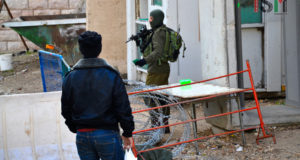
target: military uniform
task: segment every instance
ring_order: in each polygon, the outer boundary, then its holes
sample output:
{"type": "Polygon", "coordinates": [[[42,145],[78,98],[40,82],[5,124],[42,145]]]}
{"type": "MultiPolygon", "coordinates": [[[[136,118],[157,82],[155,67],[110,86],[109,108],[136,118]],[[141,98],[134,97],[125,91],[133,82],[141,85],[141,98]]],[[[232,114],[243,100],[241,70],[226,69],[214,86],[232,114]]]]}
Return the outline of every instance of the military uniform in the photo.
{"type": "MultiPolygon", "coordinates": [[[[166,35],[166,27],[163,23],[164,15],[162,11],[158,10],[154,10],[149,15],[155,19],[150,23],[153,31],[146,39],[146,43],[151,42],[147,46],[143,53],[143,59],[148,65],[146,83],[146,85],[167,85],[170,72],[170,66],[168,60],[164,60],[165,53],[166,35]]],[[[163,120],[164,125],[168,125],[168,117],[170,114],[170,107],[162,108],[162,112],[165,117],[163,120]]],[[[151,123],[153,126],[162,125],[158,121],[157,115],[150,113],[151,117],[151,123]]],[[[146,104],[154,108],[156,105],[154,101],[150,99],[145,99],[146,104]]],[[[165,105],[167,101],[159,100],[160,105],[165,105]]],[[[167,127],[165,131],[166,133],[170,133],[169,127],[167,127]]],[[[160,95],[154,95],[159,96],[160,95]]],[[[155,111],[158,112],[158,110],[155,111]]]]}
{"type": "Polygon", "coordinates": [[[168,80],[170,72],[170,66],[168,62],[167,61],[163,61],[162,58],[164,55],[164,48],[166,41],[166,30],[162,29],[162,28],[167,26],[163,25],[158,28],[154,30],[153,35],[148,35],[153,38],[152,39],[152,40],[145,50],[144,54],[144,58],[146,61],[148,65],[148,73],[146,81],[146,85],[164,85],[168,84],[168,80]],[[146,53],[149,52],[151,53],[146,53]]]}

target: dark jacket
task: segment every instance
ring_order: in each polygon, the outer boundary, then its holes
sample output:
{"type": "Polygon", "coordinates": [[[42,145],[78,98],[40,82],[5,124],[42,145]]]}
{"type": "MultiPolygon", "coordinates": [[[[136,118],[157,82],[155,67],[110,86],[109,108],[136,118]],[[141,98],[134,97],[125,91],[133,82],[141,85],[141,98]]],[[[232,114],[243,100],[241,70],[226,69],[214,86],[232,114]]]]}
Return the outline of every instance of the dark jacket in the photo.
{"type": "Polygon", "coordinates": [[[107,64],[103,59],[95,58],[89,58],[87,59],[82,59],[75,65],[73,70],[64,79],[62,89],[61,105],[62,109],[62,115],[66,120],[66,124],[72,132],[76,133],[77,129],[90,128],[113,130],[119,131],[118,122],[124,131],[123,136],[127,137],[131,137],[134,129],[134,125],[132,113],[126,90],[119,73],[107,64]]]}

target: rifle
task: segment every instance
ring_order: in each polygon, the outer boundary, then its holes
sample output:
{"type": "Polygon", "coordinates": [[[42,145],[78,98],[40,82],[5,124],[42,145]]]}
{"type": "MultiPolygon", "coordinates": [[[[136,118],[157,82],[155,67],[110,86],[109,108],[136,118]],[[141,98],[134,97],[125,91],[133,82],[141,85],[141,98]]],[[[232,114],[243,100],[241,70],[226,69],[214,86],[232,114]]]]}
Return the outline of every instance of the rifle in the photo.
{"type": "Polygon", "coordinates": [[[137,35],[133,35],[125,42],[127,43],[134,40],[135,41],[137,46],[140,46],[141,45],[141,41],[140,40],[144,41],[147,36],[152,33],[152,30],[148,30],[146,27],[142,27],[137,35]]]}

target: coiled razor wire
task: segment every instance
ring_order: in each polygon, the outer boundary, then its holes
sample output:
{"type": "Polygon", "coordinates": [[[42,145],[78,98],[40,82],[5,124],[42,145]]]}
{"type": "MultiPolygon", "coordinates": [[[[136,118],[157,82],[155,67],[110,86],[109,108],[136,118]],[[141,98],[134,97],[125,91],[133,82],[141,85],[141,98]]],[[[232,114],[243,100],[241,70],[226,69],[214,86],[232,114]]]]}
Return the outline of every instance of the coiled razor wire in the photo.
{"type": "MultiPolygon", "coordinates": [[[[141,146],[143,150],[147,148],[151,148],[154,146],[160,146],[164,145],[171,144],[182,141],[186,141],[190,139],[191,128],[189,123],[170,127],[170,133],[165,133],[166,128],[162,128],[150,131],[139,133],[134,135],[135,144],[141,146]]],[[[169,124],[188,120],[187,115],[180,103],[179,105],[170,106],[170,115],[164,115],[162,109],[151,110],[134,114],[135,128],[136,131],[142,130],[165,125],[164,123],[164,119],[168,118],[169,124]],[[153,121],[157,121],[157,123],[153,123],[153,121]]],[[[168,104],[173,104],[178,102],[176,98],[164,90],[159,90],[161,91],[140,93],[140,94],[129,95],[129,99],[131,104],[132,110],[135,111],[168,104]],[[150,107],[148,101],[152,101],[152,105],[150,107]],[[153,107],[153,101],[156,104],[153,107]]],[[[144,90],[153,88],[153,86],[148,86],[141,82],[124,80],[125,83],[129,84],[129,92],[144,90]]],[[[173,157],[180,155],[186,145],[186,143],[172,147],[172,151],[173,157]]]]}

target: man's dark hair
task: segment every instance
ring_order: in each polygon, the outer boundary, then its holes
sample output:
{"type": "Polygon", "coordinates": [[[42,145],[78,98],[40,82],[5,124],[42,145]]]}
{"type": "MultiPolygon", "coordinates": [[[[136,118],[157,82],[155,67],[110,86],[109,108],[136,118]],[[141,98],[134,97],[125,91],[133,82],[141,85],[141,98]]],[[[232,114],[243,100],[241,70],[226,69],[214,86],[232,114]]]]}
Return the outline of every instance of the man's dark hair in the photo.
{"type": "Polygon", "coordinates": [[[84,58],[94,58],[98,57],[101,52],[102,48],[102,36],[96,32],[92,31],[86,31],[79,35],[79,36],[78,40],[80,52],[83,54],[84,58]]]}

